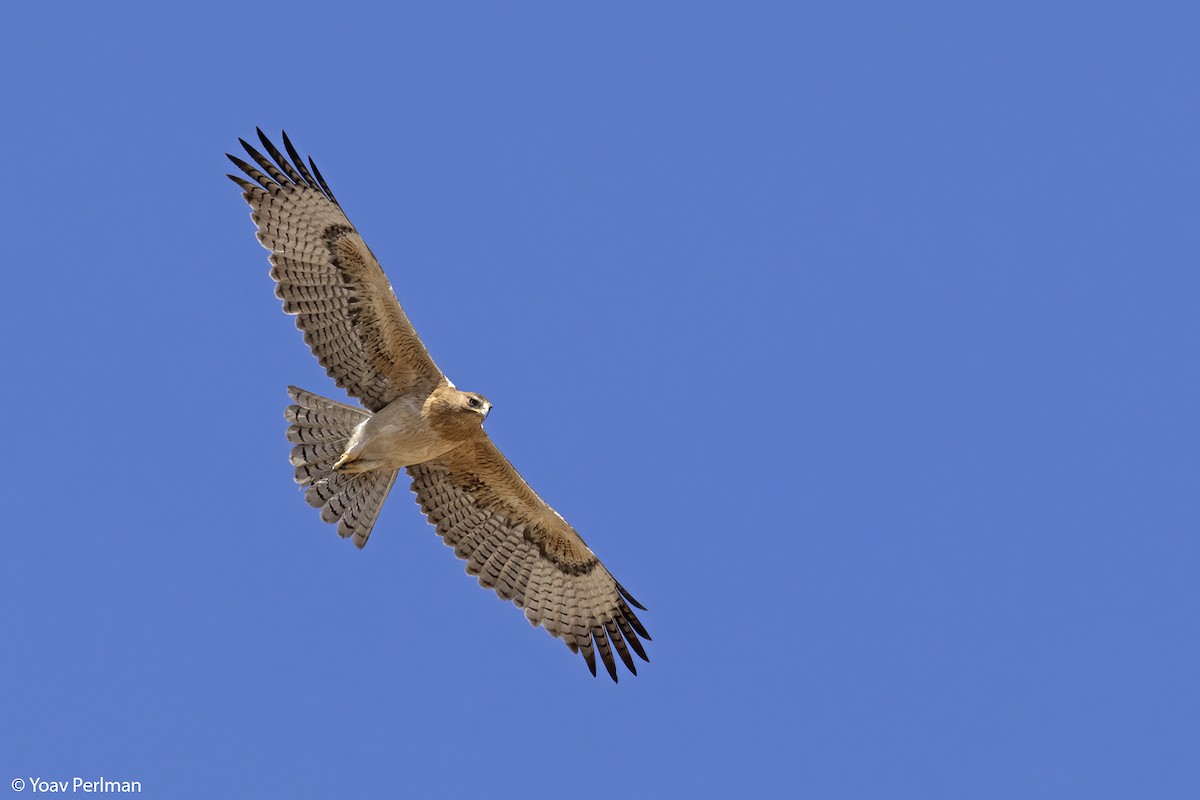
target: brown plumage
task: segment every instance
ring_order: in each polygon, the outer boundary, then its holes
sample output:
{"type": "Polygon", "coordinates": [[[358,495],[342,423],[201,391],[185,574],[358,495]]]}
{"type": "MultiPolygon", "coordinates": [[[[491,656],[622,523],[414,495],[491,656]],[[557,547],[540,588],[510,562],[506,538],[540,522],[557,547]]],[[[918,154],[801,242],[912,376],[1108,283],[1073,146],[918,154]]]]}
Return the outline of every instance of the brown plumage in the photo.
{"type": "Polygon", "coordinates": [[[250,205],[259,240],[269,252],[277,295],[330,377],[366,408],[357,408],[290,386],[293,403],[285,411],[296,481],[306,488],[305,499],[360,548],[364,546],[399,470],[407,470],[421,510],[481,584],[525,610],[526,617],[582,654],[594,676],[597,653],[613,680],[617,681],[616,656],[636,675],[632,653],[648,661],[640,639],[651,639],[630,606],[644,608],[613,578],[574,529],[530,488],[482,429],[491,405],[482,395],[458,390],[435,365],[401,308],[377,260],[343,212],[311,158],[308,168],[284,133],[285,156],[259,131],[258,136],[270,159],[244,141],[240,142],[257,167],[232,155],[228,156],[251,180],[230,174],[250,205]]]}

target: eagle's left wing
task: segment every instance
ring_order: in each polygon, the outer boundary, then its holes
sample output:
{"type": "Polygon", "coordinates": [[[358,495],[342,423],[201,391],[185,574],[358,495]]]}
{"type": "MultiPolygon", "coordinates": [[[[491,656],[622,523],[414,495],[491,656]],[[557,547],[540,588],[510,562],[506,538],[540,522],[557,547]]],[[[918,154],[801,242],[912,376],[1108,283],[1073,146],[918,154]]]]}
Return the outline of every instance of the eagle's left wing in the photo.
{"type": "Polygon", "coordinates": [[[249,177],[228,176],[241,187],[263,246],[270,251],[271,274],[285,311],[296,316],[297,327],[304,331],[304,338],[331,378],[371,411],[377,411],[402,394],[431,391],[445,380],[409,322],[376,258],[350,222],[311,159],[309,170],[285,133],[282,140],[292,160],[287,159],[259,129],[258,134],[269,159],[245,141],[239,140],[257,167],[231,154],[227,157],[249,177]]]}
{"type": "Polygon", "coordinates": [[[618,680],[613,649],[632,673],[637,674],[630,650],[648,662],[640,637],[651,639],[629,605],[645,609],[617,582],[569,524],[536,494],[481,430],[479,436],[432,461],[407,467],[418,503],[447,545],[454,547],[457,556],[467,561],[466,571],[479,577],[480,584],[525,610],[526,619],[562,639],[573,652],[581,652],[594,676],[596,651],[614,681],[618,680]]]}

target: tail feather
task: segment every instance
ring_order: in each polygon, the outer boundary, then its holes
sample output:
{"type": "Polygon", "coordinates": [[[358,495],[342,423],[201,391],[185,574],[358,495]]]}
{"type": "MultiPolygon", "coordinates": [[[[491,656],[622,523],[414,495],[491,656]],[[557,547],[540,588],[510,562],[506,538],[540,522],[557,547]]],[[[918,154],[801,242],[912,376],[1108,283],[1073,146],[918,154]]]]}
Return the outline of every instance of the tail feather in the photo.
{"type": "Polygon", "coordinates": [[[336,471],[333,466],[343,453],[355,428],[371,414],[365,410],[331,400],[295,387],[289,387],[289,396],[296,402],[285,410],[285,416],[290,424],[287,433],[288,441],[294,443],[289,459],[295,468],[295,481],[306,489],[305,498],[310,505],[320,509],[323,520],[337,524],[339,536],[353,538],[357,548],[365,545],[399,470],[376,470],[353,474],[336,471]]]}
{"type": "MultiPolygon", "coordinates": [[[[312,476],[307,474],[302,477],[298,468],[296,482],[306,487],[305,498],[307,503],[316,508],[323,508],[334,498],[345,489],[355,476],[351,474],[336,472],[329,472],[331,461],[321,467],[310,467],[306,465],[305,469],[311,469],[312,476]]],[[[331,522],[336,521],[337,517],[325,520],[331,522]]]]}
{"type": "Polygon", "coordinates": [[[297,467],[315,463],[335,462],[341,455],[345,448],[345,441],[330,441],[295,445],[291,451],[290,462],[297,467]]]}
{"type": "Polygon", "coordinates": [[[355,474],[347,486],[322,509],[322,517],[332,523],[331,517],[337,518],[339,536],[353,538],[355,545],[361,549],[365,545],[399,470],[386,471],[374,470],[370,472],[355,474]]]}

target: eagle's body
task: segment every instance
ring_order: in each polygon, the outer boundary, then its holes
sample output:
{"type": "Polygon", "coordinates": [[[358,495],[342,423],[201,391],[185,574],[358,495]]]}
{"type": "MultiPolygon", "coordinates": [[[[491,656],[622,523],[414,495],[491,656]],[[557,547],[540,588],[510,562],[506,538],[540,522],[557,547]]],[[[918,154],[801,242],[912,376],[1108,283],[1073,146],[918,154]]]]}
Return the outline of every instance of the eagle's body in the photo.
{"type": "Polygon", "coordinates": [[[251,180],[231,175],[250,205],[260,241],[269,251],[276,291],[330,377],[364,405],[357,408],[290,386],[293,403],[285,411],[296,481],[306,488],[305,499],[360,548],[366,544],[384,501],[401,469],[407,472],[421,509],[479,582],[525,610],[526,617],[582,654],[595,675],[597,652],[614,681],[617,677],[614,654],[636,675],[631,652],[648,661],[639,637],[650,638],[630,606],[642,608],[603,566],[574,529],[530,488],[494,445],[482,427],[491,405],[482,395],[458,390],[434,363],[401,308],[377,260],[343,212],[310,158],[308,169],[285,134],[286,157],[259,131],[269,159],[242,140],[256,166],[229,156],[251,180]]]}
{"type": "Polygon", "coordinates": [[[400,396],[359,424],[352,433],[345,450],[333,467],[338,470],[353,473],[375,470],[394,470],[422,463],[438,457],[475,435],[491,407],[489,403],[477,394],[462,392],[447,384],[440,386],[427,396],[415,393],[400,396]],[[462,413],[465,406],[469,413],[462,413]]]}

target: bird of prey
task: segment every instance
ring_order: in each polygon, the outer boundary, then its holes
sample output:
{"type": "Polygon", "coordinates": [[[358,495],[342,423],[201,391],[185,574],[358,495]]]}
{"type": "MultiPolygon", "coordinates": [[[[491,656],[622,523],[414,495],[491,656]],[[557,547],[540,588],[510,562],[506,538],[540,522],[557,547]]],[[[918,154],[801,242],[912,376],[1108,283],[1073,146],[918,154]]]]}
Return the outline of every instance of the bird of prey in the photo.
{"type": "Polygon", "coordinates": [[[269,158],[243,140],[238,140],[255,164],[227,155],[246,176],[230,175],[250,205],[259,241],[268,251],[276,293],[328,375],[363,407],[349,405],[289,386],[292,403],[285,411],[296,482],[306,488],[305,499],[361,549],[400,470],[406,470],[421,510],[479,583],[522,609],[532,625],[540,625],[582,655],[594,676],[597,652],[613,681],[618,680],[614,654],[636,675],[632,653],[648,661],[641,639],[651,639],[630,606],[645,609],[617,582],[573,528],[532,490],[482,429],[492,404],[480,394],[461,391],[439,370],[406,317],[378,261],[341,208],[311,157],[307,165],[284,133],[285,157],[259,129],[257,134],[269,158]]]}

